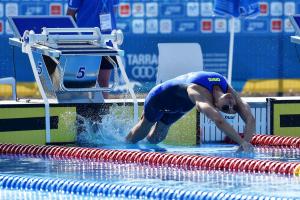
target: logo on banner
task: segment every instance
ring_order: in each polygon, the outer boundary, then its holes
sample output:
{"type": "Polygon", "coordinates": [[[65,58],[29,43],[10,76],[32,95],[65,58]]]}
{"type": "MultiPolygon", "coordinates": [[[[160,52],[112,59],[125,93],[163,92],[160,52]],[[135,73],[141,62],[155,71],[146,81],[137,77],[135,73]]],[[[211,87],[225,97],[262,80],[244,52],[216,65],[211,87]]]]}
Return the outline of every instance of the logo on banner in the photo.
{"type": "Polygon", "coordinates": [[[296,7],[295,2],[285,2],[284,5],[284,14],[287,16],[294,15],[296,12],[296,7]]]}
{"type": "Polygon", "coordinates": [[[0,17],[3,17],[4,16],[4,12],[3,3],[0,3],[0,17]]]}
{"type": "Polygon", "coordinates": [[[151,79],[155,77],[156,73],[156,69],[154,67],[150,66],[134,66],[132,69],[132,76],[136,79],[151,79]]]}
{"type": "Polygon", "coordinates": [[[158,3],[146,3],[146,16],[149,17],[157,17],[158,15],[158,3]]]}
{"type": "Polygon", "coordinates": [[[142,3],[133,3],[132,10],[132,15],[135,17],[143,17],[145,15],[144,8],[144,4],[142,3]]]}
{"type": "Polygon", "coordinates": [[[278,32],[282,32],[282,20],[280,19],[272,19],[271,22],[271,32],[276,32],[274,33],[278,32]]]}
{"type": "Polygon", "coordinates": [[[62,15],[62,4],[56,3],[54,4],[50,4],[50,15],[62,15]]]}
{"type": "Polygon", "coordinates": [[[223,33],[227,32],[227,23],[226,19],[216,19],[214,24],[215,26],[215,32],[218,33],[223,33]]]}
{"type": "Polygon", "coordinates": [[[175,28],[177,32],[196,32],[198,30],[197,25],[197,21],[179,21],[175,22],[175,28]]]}
{"type": "Polygon", "coordinates": [[[131,15],[131,11],[130,4],[128,3],[121,3],[119,6],[119,16],[122,17],[129,17],[131,15]]]}
{"type": "Polygon", "coordinates": [[[162,13],[163,15],[168,17],[173,16],[182,16],[184,14],[183,5],[181,4],[163,4],[162,7],[162,13]]]}
{"type": "Polygon", "coordinates": [[[263,16],[267,16],[269,13],[269,4],[266,2],[261,2],[260,5],[260,15],[263,16]]]}
{"type": "Polygon", "coordinates": [[[162,19],[164,20],[160,20],[160,33],[171,33],[172,31],[172,20],[166,19],[162,19]]]}
{"type": "Polygon", "coordinates": [[[248,20],[244,22],[244,26],[243,30],[247,31],[248,32],[257,32],[255,33],[262,32],[266,32],[270,31],[268,29],[268,21],[264,19],[262,20],[248,20]]]}
{"type": "MultiPolygon", "coordinates": [[[[234,22],[234,29],[235,33],[237,33],[241,32],[241,20],[239,19],[235,19],[234,22]]],[[[229,24],[229,30],[231,30],[231,26],[232,22],[230,19],[229,24]]]]}
{"type": "Polygon", "coordinates": [[[285,19],[284,22],[284,28],[285,32],[289,33],[294,32],[295,32],[295,31],[291,22],[289,19],[285,19]]]}
{"type": "Polygon", "coordinates": [[[206,33],[211,33],[213,31],[212,26],[212,21],[211,19],[207,19],[205,20],[201,20],[201,32],[206,33]]]}
{"type": "Polygon", "coordinates": [[[18,4],[16,3],[7,3],[5,6],[5,10],[6,16],[17,16],[18,14],[18,4]]]}
{"type": "Polygon", "coordinates": [[[37,5],[33,4],[22,4],[21,7],[21,13],[25,15],[42,15],[46,13],[47,13],[47,5],[45,4],[41,4],[37,5]]]}
{"type": "Polygon", "coordinates": [[[145,32],[144,21],[143,19],[136,19],[132,20],[132,32],[136,34],[143,34],[145,32]]]}
{"type": "Polygon", "coordinates": [[[156,69],[158,61],[158,58],[156,54],[127,54],[127,59],[129,67],[130,66],[132,66],[131,73],[132,77],[136,79],[145,79],[149,80],[150,79],[154,79],[156,75],[156,69]]]}
{"type": "Polygon", "coordinates": [[[156,19],[148,19],[146,22],[146,31],[147,33],[151,33],[153,34],[158,33],[158,20],[156,19]]]}
{"type": "Polygon", "coordinates": [[[199,16],[200,12],[199,14],[200,11],[199,4],[198,2],[188,2],[187,5],[187,16],[192,17],[199,16]]]}
{"type": "Polygon", "coordinates": [[[283,14],[283,4],[280,2],[271,2],[271,15],[274,16],[282,16],[283,14]]]}
{"type": "Polygon", "coordinates": [[[204,17],[212,16],[213,14],[213,6],[212,2],[204,2],[202,3],[201,4],[201,16],[206,16],[204,17]]]}
{"type": "Polygon", "coordinates": [[[4,21],[0,20],[0,34],[3,34],[3,22],[4,21]]]}

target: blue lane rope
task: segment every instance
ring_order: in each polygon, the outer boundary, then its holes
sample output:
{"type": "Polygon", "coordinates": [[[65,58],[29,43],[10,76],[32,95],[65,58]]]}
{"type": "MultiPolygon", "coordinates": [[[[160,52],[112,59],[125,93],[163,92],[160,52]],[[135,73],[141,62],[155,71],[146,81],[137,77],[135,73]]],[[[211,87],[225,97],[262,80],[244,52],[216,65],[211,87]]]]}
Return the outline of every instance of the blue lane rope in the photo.
{"type": "Polygon", "coordinates": [[[141,186],[129,185],[110,183],[92,182],[60,179],[32,177],[26,177],[11,175],[0,175],[0,189],[24,190],[61,193],[64,194],[70,194],[88,196],[123,198],[146,199],[163,199],[167,200],[171,199],[186,200],[248,200],[282,200],[288,198],[283,198],[260,196],[245,195],[222,192],[192,191],[188,191],[180,189],[174,189],[157,187],[141,186]]]}

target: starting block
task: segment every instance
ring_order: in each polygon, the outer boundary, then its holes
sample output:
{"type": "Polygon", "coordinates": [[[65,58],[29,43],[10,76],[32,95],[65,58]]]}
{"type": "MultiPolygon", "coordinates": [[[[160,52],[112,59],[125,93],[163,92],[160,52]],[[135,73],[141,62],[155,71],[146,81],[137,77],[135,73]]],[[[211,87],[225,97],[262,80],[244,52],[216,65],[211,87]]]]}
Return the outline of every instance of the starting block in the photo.
{"type": "Polygon", "coordinates": [[[122,59],[125,52],[117,47],[123,43],[123,33],[119,30],[113,30],[111,34],[101,34],[99,27],[91,28],[78,28],[72,17],[68,16],[13,16],[8,18],[9,22],[15,36],[9,39],[9,44],[21,48],[23,53],[27,54],[30,62],[34,77],[45,106],[46,141],[50,141],[50,115],[49,102],[58,104],[63,103],[106,103],[102,95],[103,91],[110,92],[119,82],[118,71],[119,69],[133,101],[134,107],[134,121],[138,120],[138,105],[136,97],[125,70],[122,59]],[[102,59],[106,59],[114,68],[113,86],[103,88],[99,86],[97,79],[99,72],[99,68],[102,59]],[[108,46],[106,42],[112,42],[113,46],[108,46]]]}
{"type": "MultiPolygon", "coordinates": [[[[105,35],[101,33],[99,28],[78,28],[72,18],[68,16],[60,17],[31,17],[18,16],[8,18],[15,36],[9,40],[10,44],[22,48],[22,52],[28,54],[29,58],[37,83],[41,82],[39,89],[44,89],[46,98],[56,100],[60,103],[71,103],[104,102],[102,95],[102,91],[110,91],[118,82],[117,64],[122,69],[122,64],[116,62],[110,57],[115,56],[124,56],[124,51],[115,47],[123,43],[123,33],[119,30],[115,30],[110,34],[105,35]],[[99,70],[99,66],[102,59],[107,59],[114,67],[114,78],[112,87],[108,88],[101,88],[97,81],[99,70]],[[110,40],[115,44],[112,48],[105,44],[110,40]]],[[[120,70],[123,76],[127,75],[120,70]]]]}

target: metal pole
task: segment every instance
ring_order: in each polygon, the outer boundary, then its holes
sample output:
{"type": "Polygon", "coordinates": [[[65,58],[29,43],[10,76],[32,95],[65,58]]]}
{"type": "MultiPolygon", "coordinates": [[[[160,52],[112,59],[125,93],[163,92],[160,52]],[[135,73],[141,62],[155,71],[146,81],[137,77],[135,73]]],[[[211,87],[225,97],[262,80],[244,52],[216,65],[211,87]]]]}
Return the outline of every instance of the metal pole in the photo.
{"type": "Polygon", "coordinates": [[[233,60],[233,56],[234,44],[235,28],[235,19],[233,16],[230,21],[231,25],[230,23],[230,39],[229,50],[228,67],[228,82],[231,86],[232,80],[232,76],[233,60]]]}

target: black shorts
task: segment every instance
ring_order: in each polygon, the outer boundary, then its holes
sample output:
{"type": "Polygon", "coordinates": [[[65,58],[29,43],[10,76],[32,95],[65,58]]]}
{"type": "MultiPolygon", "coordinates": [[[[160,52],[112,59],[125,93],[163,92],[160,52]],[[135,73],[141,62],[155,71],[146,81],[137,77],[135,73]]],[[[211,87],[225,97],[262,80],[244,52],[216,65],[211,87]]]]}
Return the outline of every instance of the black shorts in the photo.
{"type": "MultiPolygon", "coordinates": [[[[113,69],[113,65],[104,57],[106,56],[103,56],[101,62],[100,69],[113,69]]],[[[116,56],[111,56],[111,57],[114,61],[114,63],[115,61],[117,65],[117,61],[116,56]]]]}

